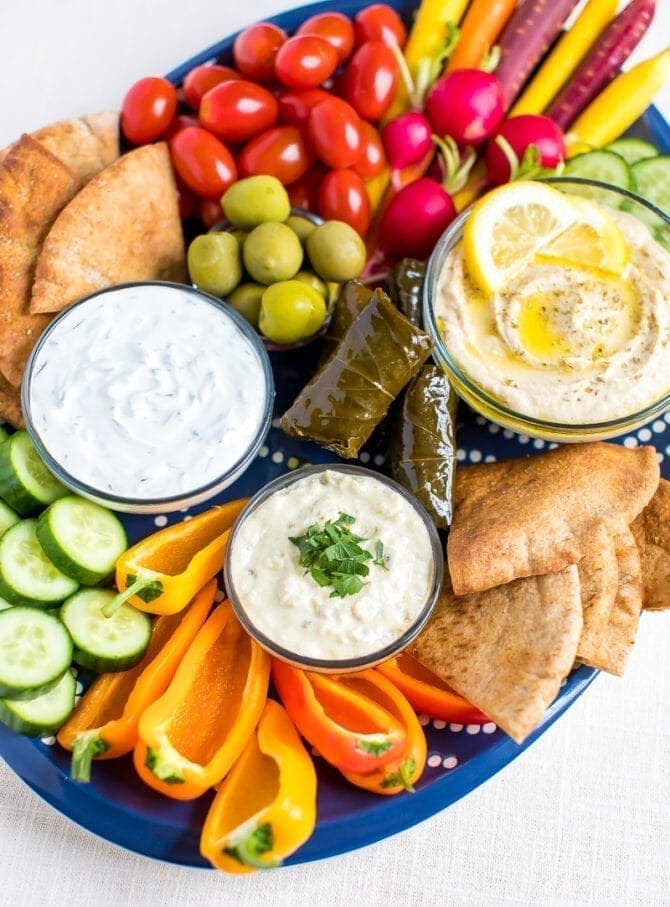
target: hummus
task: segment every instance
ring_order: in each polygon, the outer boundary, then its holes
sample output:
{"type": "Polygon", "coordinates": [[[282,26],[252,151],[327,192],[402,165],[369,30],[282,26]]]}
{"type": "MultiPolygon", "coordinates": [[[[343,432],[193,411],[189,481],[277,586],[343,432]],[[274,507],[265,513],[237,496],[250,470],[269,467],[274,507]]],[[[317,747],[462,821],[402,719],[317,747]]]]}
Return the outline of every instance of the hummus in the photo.
{"type": "Polygon", "coordinates": [[[635,413],[660,400],[670,389],[670,254],[651,238],[649,229],[629,214],[606,210],[620,228],[629,247],[630,259],[621,277],[615,278],[591,271],[551,264],[531,264],[514,277],[504,290],[490,297],[483,294],[467,275],[461,242],[448,255],[438,281],[435,312],[448,352],[456,364],[472,381],[509,408],[528,417],[567,424],[586,424],[609,421],[635,413]]]}

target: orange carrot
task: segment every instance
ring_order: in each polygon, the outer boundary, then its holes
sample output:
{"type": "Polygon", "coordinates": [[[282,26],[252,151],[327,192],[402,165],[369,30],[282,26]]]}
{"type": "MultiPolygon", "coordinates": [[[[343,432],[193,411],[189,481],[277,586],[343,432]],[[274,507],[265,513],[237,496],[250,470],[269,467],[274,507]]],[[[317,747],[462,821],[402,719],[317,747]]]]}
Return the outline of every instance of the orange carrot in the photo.
{"type": "Polygon", "coordinates": [[[516,0],[473,0],[462,23],[459,41],[447,64],[445,71],[449,72],[460,68],[476,68],[481,66],[487,55],[510,18],[516,6],[516,0]]]}

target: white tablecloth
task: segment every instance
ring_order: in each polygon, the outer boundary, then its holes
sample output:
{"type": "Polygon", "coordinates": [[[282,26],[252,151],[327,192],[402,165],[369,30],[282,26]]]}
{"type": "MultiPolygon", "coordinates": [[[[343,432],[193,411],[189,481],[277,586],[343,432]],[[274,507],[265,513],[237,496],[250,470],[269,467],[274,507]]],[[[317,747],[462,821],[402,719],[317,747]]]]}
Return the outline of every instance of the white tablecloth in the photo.
{"type": "MultiPolygon", "coordinates": [[[[645,615],[627,675],[622,681],[602,675],[575,706],[528,751],[495,778],[451,808],[407,832],[361,851],[327,861],[240,879],[161,865],[122,851],[82,831],[38,800],[2,763],[0,768],[0,905],[134,905],[277,904],[377,905],[518,904],[670,904],[670,616],[645,615]]],[[[3,110],[0,120],[0,147],[20,133],[64,116],[113,107],[136,77],[163,72],[242,24],[292,4],[278,0],[191,0],[179,3],[174,0],[7,0],[0,10],[2,45],[0,64],[3,110]]],[[[664,46],[670,33],[670,12],[666,1],[642,47],[642,56],[664,46]]],[[[670,92],[666,88],[660,106],[670,116],[670,92]]]]}

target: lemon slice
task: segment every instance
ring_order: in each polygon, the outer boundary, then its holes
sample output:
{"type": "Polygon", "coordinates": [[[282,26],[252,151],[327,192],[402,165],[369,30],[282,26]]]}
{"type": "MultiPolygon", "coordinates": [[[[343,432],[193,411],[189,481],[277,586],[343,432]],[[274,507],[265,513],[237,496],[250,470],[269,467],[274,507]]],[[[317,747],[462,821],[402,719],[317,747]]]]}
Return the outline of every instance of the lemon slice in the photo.
{"type": "Polygon", "coordinates": [[[464,227],[463,246],[466,265],[472,278],[488,293],[494,293],[504,287],[511,277],[535,260],[560,266],[584,267],[619,275],[627,260],[627,248],[622,235],[613,221],[592,204],[570,197],[547,185],[532,181],[518,181],[498,188],[479,201],[474,208],[464,227]]]}

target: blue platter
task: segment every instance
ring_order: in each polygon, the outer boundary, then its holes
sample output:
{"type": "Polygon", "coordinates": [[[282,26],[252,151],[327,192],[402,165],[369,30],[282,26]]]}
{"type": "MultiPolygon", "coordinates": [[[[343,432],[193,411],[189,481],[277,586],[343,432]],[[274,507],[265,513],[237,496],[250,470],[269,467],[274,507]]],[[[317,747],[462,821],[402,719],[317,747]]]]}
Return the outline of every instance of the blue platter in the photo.
{"type": "MultiPolygon", "coordinates": [[[[421,718],[428,738],[428,765],[415,793],[384,798],[350,786],[337,773],[319,759],[318,823],[312,838],[286,863],[296,864],[347,852],[397,833],[423,820],[462,797],[507,765],[530,745],[584,692],[598,672],[583,666],[571,674],[537,731],[520,747],[492,724],[464,726],[421,718]]],[[[142,855],[180,865],[199,867],[210,866],[199,854],[199,833],[211,798],[207,796],[186,804],[169,800],[152,792],[137,779],[129,757],[94,765],[92,784],[80,786],[69,779],[69,756],[49,739],[34,741],[18,736],[0,723],[0,755],[38,796],[76,823],[108,841],[142,855]]],[[[327,462],[335,458],[315,446],[287,439],[274,423],[264,447],[243,477],[217,500],[224,500],[249,495],[278,475],[309,462],[327,462]]],[[[525,455],[548,447],[545,442],[514,434],[475,415],[461,404],[458,459],[466,464],[525,455]]],[[[281,415],[312,371],[319,351],[316,344],[301,350],[270,354],[278,391],[275,415],[281,415]]],[[[658,449],[664,475],[670,477],[670,412],[619,441],[627,446],[652,442],[658,449]]],[[[315,11],[337,10],[352,16],[370,0],[329,0],[276,15],[271,20],[290,32],[315,11]]],[[[670,153],[670,128],[656,108],[651,108],[631,132],[670,153]]],[[[167,76],[177,84],[195,64],[230,58],[234,35],[199,53],[167,76]]],[[[186,513],[154,517],[128,517],[125,521],[131,541],[144,536],[159,527],[184,518],[186,513]]],[[[360,461],[373,468],[384,469],[383,437],[360,455],[360,461]]],[[[408,21],[417,0],[391,0],[408,21]]]]}

